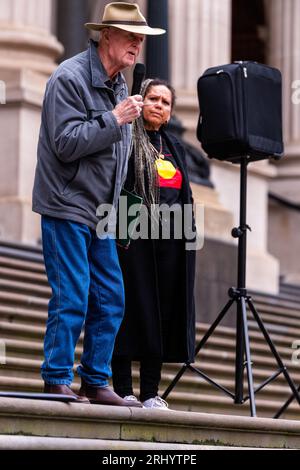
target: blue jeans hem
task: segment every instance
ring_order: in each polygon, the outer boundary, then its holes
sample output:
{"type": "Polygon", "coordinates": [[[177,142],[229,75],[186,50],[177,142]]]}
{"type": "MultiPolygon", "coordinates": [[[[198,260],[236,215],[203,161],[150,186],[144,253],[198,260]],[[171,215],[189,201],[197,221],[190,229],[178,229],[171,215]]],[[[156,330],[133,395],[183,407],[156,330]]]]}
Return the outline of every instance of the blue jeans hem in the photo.
{"type": "Polygon", "coordinates": [[[50,378],[44,379],[43,377],[44,382],[49,385],[65,385],[70,386],[72,382],[64,380],[48,379],[50,378]]]}
{"type": "Polygon", "coordinates": [[[41,376],[43,380],[46,384],[53,385],[66,385],[70,386],[72,383],[73,379],[71,378],[58,378],[54,376],[51,376],[49,373],[41,371],[41,376]]]}
{"type": "Polygon", "coordinates": [[[109,386],[109,382],[107,380],[103,380],[91,379],[89,376],[82,372],[78,370],[77,371],[78,374],[84,382],[88,385],[95,387],[105,387],[109,386]]]}

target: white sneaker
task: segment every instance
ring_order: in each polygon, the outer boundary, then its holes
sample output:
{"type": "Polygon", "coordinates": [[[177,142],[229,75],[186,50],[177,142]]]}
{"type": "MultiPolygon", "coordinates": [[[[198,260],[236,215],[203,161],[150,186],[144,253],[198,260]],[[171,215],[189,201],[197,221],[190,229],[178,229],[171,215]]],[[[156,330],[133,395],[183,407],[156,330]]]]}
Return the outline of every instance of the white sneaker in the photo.
{"type": "Polygon", "coordinates": [[[124,400],[138,402],[137,396],[136,398],[134,395],[130,395],[128,396],[123,397],[124,400]]]}
{"type": "Polygon", "coordinates": [[[146,408],[154,408],[164,410],[168,410],[168,403],[160,397],[159,396],[155,396],[157,397],[151,398],[143,402],[143,407],[146,408]]]}

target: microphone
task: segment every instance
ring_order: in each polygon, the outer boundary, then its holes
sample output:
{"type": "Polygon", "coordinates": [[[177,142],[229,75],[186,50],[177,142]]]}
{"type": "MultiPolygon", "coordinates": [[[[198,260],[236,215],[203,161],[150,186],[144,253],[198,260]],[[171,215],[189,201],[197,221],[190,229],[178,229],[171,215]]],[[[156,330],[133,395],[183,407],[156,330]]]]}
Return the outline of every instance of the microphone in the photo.
{"type": "Polygon", "coordinates": [[[140,94],[141,88],[142,83],[145,77],[146,70],[145,65],[141,63],[137,63],[134,69],[133,76],[133,83],[132,87],[131,96],[137,95],[140,94]]]}

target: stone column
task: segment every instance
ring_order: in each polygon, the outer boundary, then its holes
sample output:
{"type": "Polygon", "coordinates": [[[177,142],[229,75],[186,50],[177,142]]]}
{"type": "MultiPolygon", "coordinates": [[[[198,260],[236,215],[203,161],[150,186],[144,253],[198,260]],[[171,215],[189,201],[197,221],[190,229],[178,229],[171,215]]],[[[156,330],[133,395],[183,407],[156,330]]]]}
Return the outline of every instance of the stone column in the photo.
{"type": "Polygon", "coordinates": [[[230,62],[231,48],[231,0],[187,0],[183,2],[180,0],[172,0],[170,5],[171,39],[171,62],[173,83],[176,89],[189,91],[194,88],[200,75],[209,67],[218,64],[230,62]]]}
{"type": "MultiPolygon", "coordinates": [[[[225,64],[231,62],[231,25],[232,1],[228,0],[172,0],[170,11],[172,81],[178,93],[178,103],[176,111],[188,131],[186,136],[195,146],[199,145],[196,138],[196,129],[199,113],[197,94],[197,80],[208,67],[225,64]]],[[[262,291],[276,293],[278,289],[278,278],[279,270],[278,261],[267,252],[267,215],[268,187],[269,179],[273,177],[275,171],[265,162],[249,165],[248,214],[248,223],[253,227],[253,233],[248,235],[247,287],[262,291]]],[[[231,237],[231,230],[234,225],[238,225],[239,219],[239,167],[234,165],[211,160],[211,178],[215,186],[215,190],[193,185],[193,190],[197,200],[205,203],[205,226],[207,243],[218,240],[224,244],[224,250],[233,253],[231,248],[235,243],[231,237]]],[[[228,258],[229,263],[231,258],[232,273],[235,273],[235,261],[231,254],[228,258]]],[[[212,257],[208,256],[207,260],[211,261],[212,257]]]]}
{"type": "MultiPolygon", "coordinates": [[[[196,129],[199,113],[199,108],[197,94],[197,80],[207,67],[220,63],[226,63],[230,62],[231,38],[231,0],[187,0],[183,2],[179,0],[173,0],[169,4],[169,21],[171,81],[176,90],[177,96],[176,114],[186,128],[185,139],[200,149],[200,145],[196,137],[196,129]]],[[[193,185],[193,190],[197,200],[205,203],[206,209],[206,236],[221,239],[227,242],[231,242],[230,235],[230,228],[232,224],[232,214],[220,204],[218,191],[202,186],[193,185]]]]}
{"type": "MultiPolygon", "coordinates": [[[[269,42],[268,46],[269,63],[281,70],[283,78],[283,103],[284,125],[285,157],[275,165],[278,172],[270,187],[272,192],[284,197],[293,202],[300,203],[300,193],[299,189],[300,183],[300,31],[299,27],[300,9],[300,2],[296,0],[265,0],[268,15],[269,31],[269,42]]],[[[291,281],[296,280],[300,283],[300,264],[298,258],[295,254],[299,252],[300,248],[299,234],[300,230],[300,214],[284,208],[277,204],[270,204],[270,227],[269,242],[271,251],[281,260],[281,272],[291,281]]]]}
{"type": "MultiPolygon", "coordinates": [[[[298,0],[265,0],[268,14],[269,32],[268,50],[269,64],[280,69],[283,76],[283,98],[284,120],[284,135],[286,146],[286,155],[292,158],[282,160],[281,165],[294,164],[294,159],[300,160],[300,112],[299,93],[295,90],[300,87],[300,31],[299,27],[300,9],[300,4],[298,0]],[[296,91],[294,100],[292,94],[296,91]]],[[[298,193],[298,201],[300,201],[300,196],[298,193]]]]}
{"type": "Polygon", "coordinates": [[[52,23],[52,8],[53,2],[49,0],[1,0],[0,17],[0,81],[5,84],[6,94],[5,104],[0,104],[0,235],[2,239],[26,242],[35,242],[39,236],[39,217],[34,215],[31,211],[31,197],[36,159],[36,151],[40,121],[40,114],[46,80],[56,67],[55,61],[62,52],[62,47],[51,33],[52,23]]]}

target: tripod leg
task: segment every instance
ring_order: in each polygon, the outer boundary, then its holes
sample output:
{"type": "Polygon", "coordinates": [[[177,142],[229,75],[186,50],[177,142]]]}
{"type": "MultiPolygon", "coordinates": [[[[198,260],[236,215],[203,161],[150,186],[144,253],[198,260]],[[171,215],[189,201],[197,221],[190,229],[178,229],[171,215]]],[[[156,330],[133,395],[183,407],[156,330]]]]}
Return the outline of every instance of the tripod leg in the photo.
{"type": "MultiPolygon", "coordinates": [[[[280,417],[285,411],[289,406],[295,398],[294,394],[291,394],[291,395],[284,404],[278,411],[274,416],[275,419],[281,418],[280,417]]],[[[299,394],[300,389],[300,385],[297,390],[299,394]]]]}
{"type": "MultiPolygon", "coordinates": [[[[247,301],[250,309],[265,339],[269,346],[272,353],[276,360],[279,367],[282,371],[293,393],[293,398],[296,398],[300,406],[300,399],[299,392],[287,369],[277,351],[274,344],[271,339],[257,311],[256,310],[254,305],[251,299],[248,299],[247,301]]],[[[282,413],[293,400],[289,398],[286,403],[287,406],[283,407],[279,415],[275,415],[275,417],[279,417],[282,413]]]]}
{"type": "Polygon", "coordinates": [[[240,298],[243,321],[244,344],[245,348],[246,362],[247,372],[248,386],[250,403],[251,415],[252,417],[256,417],[256,408],[253,381],[252,365],[249,339],[248,324],[247,320],[246,301],[244,297],[240,298]]]}
{"type": "Polygon", "coordinates": [[[227,312],[230,308],[234,302],[234,299],[230,299],[220,313],[214,322],[205,334],[199,343],[195,350],[195,356],[197,355],[199,351],[203,348],[209,338],[213,333],[216,328],[222,320],[227,312]]]}
{"type": "MultiPolygon", "coordinates": [[[[233,299],[230,299],[220,313],[214,322],[205,334],[199,343],[195,350],[195,357],[206,343],[209,338],[213,333],[216,328],[222,320],[225,315],[230,308],[234,301],[233,299]]],[[[189,367],[189,363],[185,363],[167,388],[165,392],[163,393],[162,397],[164,400],[168,396],[182,376],[186,371],[189,367]]]]}
{"type": "Polygon", "coordinates": [[[167,397],[176,385],[177,383],[185,372],[187,370],[188,366],[187,364],[184,364],[179,371],[170,384],[162,396],[162,399],[166,399],[167,397]]]}
{"type": "Polygon", "coordinates": [[[239,297],[236,301],[237,301],[237,307],[236,330],[236,350],[235,373],[235,404],[242,404],[244,401],[244,354],[245,348],[244,341],[243,320],[241,300],[239,297]]]}

